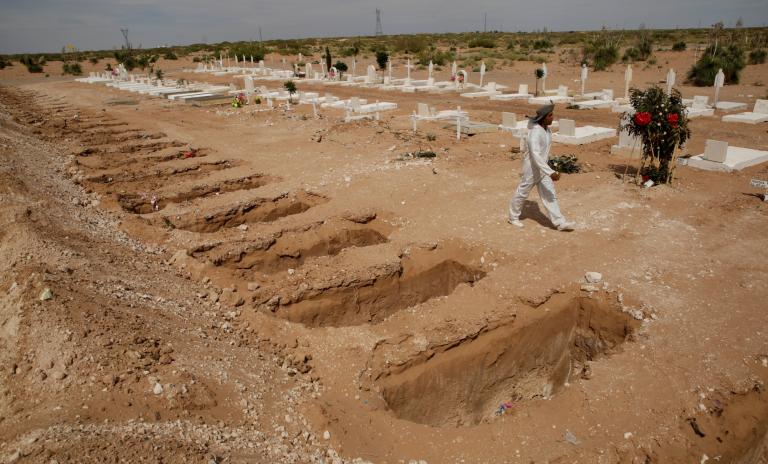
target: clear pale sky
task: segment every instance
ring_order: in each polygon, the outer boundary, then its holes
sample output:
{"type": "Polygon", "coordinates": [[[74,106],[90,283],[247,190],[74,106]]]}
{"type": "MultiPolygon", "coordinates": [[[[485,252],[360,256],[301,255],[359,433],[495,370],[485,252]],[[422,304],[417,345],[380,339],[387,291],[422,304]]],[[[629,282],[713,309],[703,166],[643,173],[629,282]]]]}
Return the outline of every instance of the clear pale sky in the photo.
{"type": "Polygon", "coordinates": [[[124,42],[119,28],[128,28],[132,45],[154,46],[258,39],[259,26],[264,39],[368,35],[375,33],[375,8],[381,9],[384,34],[431,32],[457,32],[482,30],[485,12],[488,30],[528,31],[546,28],[550,30],[594,30],[602,27],[635,29],[643,22],[648,28],[705,27],[721,20],[731,27],[741,17],[745,26],[764,26],[768,21],[768,0],[502,0],[394,0],[377,2],[369,0],[101,0],[0,0],[0,53],[56,52],[69,43],[82,50],[118,48],[124,42]]]}

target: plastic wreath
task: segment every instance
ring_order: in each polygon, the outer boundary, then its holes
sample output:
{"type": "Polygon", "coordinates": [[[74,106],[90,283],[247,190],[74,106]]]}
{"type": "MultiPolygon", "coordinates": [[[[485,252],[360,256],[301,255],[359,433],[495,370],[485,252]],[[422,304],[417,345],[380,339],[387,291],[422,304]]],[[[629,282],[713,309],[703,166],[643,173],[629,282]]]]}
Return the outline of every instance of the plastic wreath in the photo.
{"type": "Polygon", "coordinates": [[[630,134],[639,138],[643,144],[640,174],[652,180],[656,183],[672,183],[677,151],[687,142],[691,135],[685,110],[680,92],[674,88],[669,96],[661,87],[653,86],[645,90],[635,89],[630,90],[630,102],[635,110],[634,117],[621,119],[620,129],[627,130],[630,134]]]}

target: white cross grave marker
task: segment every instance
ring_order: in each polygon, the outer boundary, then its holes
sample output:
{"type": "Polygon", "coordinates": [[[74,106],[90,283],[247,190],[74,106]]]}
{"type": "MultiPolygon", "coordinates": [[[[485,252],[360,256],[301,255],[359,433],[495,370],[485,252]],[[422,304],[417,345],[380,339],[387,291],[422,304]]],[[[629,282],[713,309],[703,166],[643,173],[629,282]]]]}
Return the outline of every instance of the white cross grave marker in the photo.
{"type": "Polygon", "coordinates": [[[724,86],[724,81],[725,77],[722,69],[719,69],[714,81],[715,93],[713,106],[717,105],[719,98],[720,89],[724,86]]]}
{"type": "Polygon", "coordinates": [[[625,90],[624,94],[627,99],[629,98],[629,87],[632,80],[633,74],[633,72],[631,64],[628,64],[626,69],[625,72],[624,80],[625,84],[625,90]]]}
{"type": "Polygon", "coordinates": [[[675,83],[676,75],[674,69],[670,68],[670,69],[667,74],[666,81],[666,90],[668,95],[670,95],[673,87],[675,83]]]}

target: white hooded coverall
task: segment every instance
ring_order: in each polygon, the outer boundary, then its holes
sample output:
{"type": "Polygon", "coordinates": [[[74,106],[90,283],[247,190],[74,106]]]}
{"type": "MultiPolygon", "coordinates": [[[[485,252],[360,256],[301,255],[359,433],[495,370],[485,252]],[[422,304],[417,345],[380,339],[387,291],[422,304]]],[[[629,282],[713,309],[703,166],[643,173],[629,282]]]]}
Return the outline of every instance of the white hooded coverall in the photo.
{"type": "Polygon", "coordinates": [[[509,205],[509,216],[512,221],[519,220],[524,203],[534,186],[538,187],[539,195],[551,221],[557,227],[567,222],[560,210],[557,200],[554,183],[550,176],[555,171],[547,165],[551,144],[551,131],[536,123],[532,123],[533,127],[529,130],[526,140],[526,144],[522,166],[522,179],[509,205]]]}

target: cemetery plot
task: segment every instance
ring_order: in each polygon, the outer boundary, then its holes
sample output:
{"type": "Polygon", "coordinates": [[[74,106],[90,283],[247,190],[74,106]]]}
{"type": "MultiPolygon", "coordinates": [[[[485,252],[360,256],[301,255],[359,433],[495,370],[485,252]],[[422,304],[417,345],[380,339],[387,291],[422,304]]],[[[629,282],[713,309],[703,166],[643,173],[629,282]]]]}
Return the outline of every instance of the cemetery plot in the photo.
{"type": "Polygon", "coordinates": [[[189,254],[199,261],[218,267],[222,267],[238,271],[241,278],[248,281],[255,273],[270,274],[298,268],[309,258],[320,256],[333,256],[350,247],[363,247],[385,243],[390,227],[380,221],[372,218],[361,223],[341,218],[334,218],[294,230],[284,230],[272,235],[249,240],[199,246],[189,250],[189,254]]]}
{"type": "MultiPolygon", "coordinates": [[[[449,295],[461,284],[472,285],[486,276],[485,272],[465,263],[465,253],[457,248],[446,246],[432,250],[426,249],[415,249],[401,258],[393,257],[383,261],[381,252],[364,256],[342,253],[341,260],[331,263],[337,274],[333,279],[326,275],[299,276],[300,280],[289,281],[289,288],[280,290],[279,297],[266,299],[269,293],[264,293],[264,298],[261,302],[263,310],[274,312],[276,316],[312,327],[357,325],[367,323],[378,323],[393,313],[422,303],[436,297],[449,295]]],[[[375,246],[364,249],[375,251],[375,246]]]]}
{"type": "Polygon", "coordinates": [[[302,191],[294,194],[287,193],[273,198],[260,198],[238,203],[234,206],[222,207],[213,211],[197,211],[158,218],[153,221],[156,225],[169,227],[201,233],[213,233],[222,229],[236,227],[244,224],[270,222],[286,216],[298,214],[327,201],[326,197],[302,191]]]}
{"type": "Polygon", "coordinates": [[[208,173],[231,168],[242,163],[230,160],[215,160],[213,161],[194,162],[177,166],[168,166],[159,168],[144,170],[132,171],[121,169],[98,173],[86,178],[87,181],[97,183],[115,185],[113,184],[134,183],[146,180],[147,185],[151,184],[155,187],[161,186],[163,181],[167,181],[170,179],[187,179],[198,178],[208,173]]]}
{"type": "Polygon", "coordinates": [[[492,420],[498,405],[511,401],[518,405],[522,402],[550,398],[583,374],[585,363],[615,352],[639,326],[639,322],[602,297],[597,299],[563,294],[554,296],[536,311],[464,339],[430,347],[431,356],[415,358],[400,365],[384,369],[376,376],[375,385],[380,388],[386,405],[398,418],[432,426],[472,425],[492,420]]]}
{"type": "Polygon", "coordinates": [[[275,178],[261,174],[254,174],[248,176],[208,183],[201,185],[196,185],[189,189],[180,192],[162,193],[158,195],[136,194],[118,194],[117,199],[118,203],[125,211],[136,214],[146,214],[164,209],[170,203],[180,203],[206,197],[211,195],[244,190],[254,189],[275,181],[275,178]]]}

